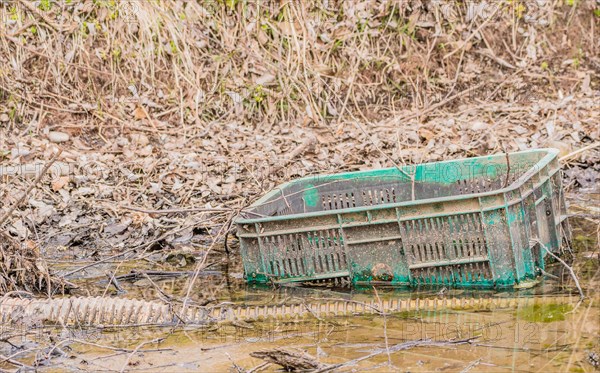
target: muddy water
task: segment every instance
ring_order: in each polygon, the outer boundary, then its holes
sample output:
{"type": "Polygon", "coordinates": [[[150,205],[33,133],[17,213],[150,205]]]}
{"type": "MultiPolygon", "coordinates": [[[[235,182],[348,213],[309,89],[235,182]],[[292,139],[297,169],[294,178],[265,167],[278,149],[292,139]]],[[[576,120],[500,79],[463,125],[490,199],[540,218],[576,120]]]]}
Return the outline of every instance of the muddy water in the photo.
{"type": "MultiPolygon", "coordinates": [[[[33,352],[19,354],[16,358],[26,364],[33,364],[36,359],[45,364],[39,367],[47,371],[204,371],[208,372],[246,370],[259,366],[263,361],[250,356],[251,352],[279,347],[292,347],[304,350],[326,364],[344,363],[378,352],[375,356],[337,369],[337,371],[367,370],[372,371],[513,372],[597,372],[588,359],[591,352],[600,353],[600,295],[597,291],[600,278],[595,226],[582,219],[574,224],[573,235],[577,258],[574,266],[589,299],[581,303],[530,305],[519,304],[513,309],[478,312],[466,310],[403,313],[386,316],[359,316],[287,322],[279,321],[243,323],[224,323],[203,328],[47,329],[39,332],[37,338],[31,336],[19,340],[33,352]],[[394,347],[404,342],[425,339],[439,343],[394,352],[394,347]],[[48,346],[57,345],[64,356],[49,356],[48,346]],[[452,343],[471,338],[470,343],[452,343]]],[[[213,255],[207,261],[213,265],[196,280],[192,299],[200,304],[226,302],[242,304],[270,304],[300,299],[329,298],[368,301],[379,298],[400,297],[446,296],[465,297],[483,294],[457,289],[431,289],[424,288],[412,292],[402,289],[353,289],[340,286],[288,286],[277,289],[246,285],[242,279],[239,258],[222,261],[222,255],[213,255]]],[[[181,299],[185,295],[190,279],[186,277],[150,281],[144,278],[133,281],[121,281],[121,286],[128,292],[119,296],[159,300],[165,294],[181,299]]],[[[134,269],[156,269],[151,260],[107,264],[104,268],[87,271],[77,282],[81,286],[80,295],[115,295],[115,289],[107,283],[104,272],[117,270],[117,274],[125,274],[134,269]]],[[[520,290],[485,291],[486,295],[494,297],[528,296],[543,297],[575,293],[568,272],[558,263],[548,270],[559,278],[547,278],[533,288],[520,290]]],[[[20,351],[5,346],[1,353],[7,357],[20,351]]],[[[264,371],[277,371],[279,366],[269,365],[264,371]]],[[[177,269],[183,271],[194,269],[191,264],[177,269]]]]}

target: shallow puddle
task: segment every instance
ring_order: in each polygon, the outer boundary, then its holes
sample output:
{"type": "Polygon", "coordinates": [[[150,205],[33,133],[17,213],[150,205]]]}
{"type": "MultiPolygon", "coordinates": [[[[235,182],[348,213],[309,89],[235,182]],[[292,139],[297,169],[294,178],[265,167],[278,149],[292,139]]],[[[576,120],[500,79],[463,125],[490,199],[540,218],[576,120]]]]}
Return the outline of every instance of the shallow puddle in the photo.
{"type": "MultiPolygon", "coordinates": [[[[380,351],[377,355],[359,362],[339,367],[338,371],[362,370],[385,371],[462,371],[466,369],[477,372],[520,371],[594,371],[593,366],[587,362],[589,351],[598,351],[598,338],[599,300],[597,295],[573,309],[577,304],[552,304],[542,307],[517,305],[516,309],[488,312],[453,311],[417,312],[385,316],[357,316],[295,322],[257,322],[238,325],[226,323],[201,329],[195,328],[172,330],[164,328],[107,330],[100,332],[93,329],[75,332],[73,338],[95,342],[94,346],[78,343],[71,344],[73,359],[56,359],[52,362],[70,370],[120,370],[124,367],[129,370],[192,371],[230,371],[234,363],[247,370],[260,365],[263,361],[249,356],[251,352],[278,347],[293,347],[305,350],[325,364],[341,364],[380,351]],[[413,340],[430,340],[438,343],[386,354],[386,346],[393,351],[395,346],[413,340]],[[163,351],[149,351],[137,353],[111,351],[99,345],[141,350],[168,349],[163,351]],[[160,343],[142,343],[164,338],[160,343]],[[469,339],[468,343],[454,343],[469,339]]],[[[276,371],[278,367],[271,365],[266,371],[276,371]]]]}
{"type": "MultiPolygon", "coordinates": [[[[226,302],[237,304],[266,304],[289,303],[298,300],[309,302],[325,298],[366,302],[396,298],[490,297],[495,298],[523,296],[546,300],[542,302],[517,302],[513,308],[492,310],[458,309],[401,312],[384,316],[378,315],[309,318],[300,320],[247,322],[224,322],[203,327],[149,328],[46,328],[24,337],[11,340],[14,345],[24,345],[21,350],[4,344],[1,354],[28,365],[38,361],[38,368],[48,371],[207,371],[249,371],[265,362],[249,355],[253,352],[283,347],[303,349],[323,364],[339,364],[335,371],[359,371],[522,372],[594,372],[592,353],[600,353],[600,295],[596,290],[600,284],[598,254],[594,227],[578,220],[573,229],[574,244],[578,254],[575,269],[588,298],[582,303],[553,301],[559,295],[576,294],[568,273],[558,262],[547,271],[558,277],[546,279],[536,286],[528,289],[499,291],[434,288],[423,288],[411,292],[406,289],[378,288],[353,289],[349,287],[288,285],[276,289],[266,286],[247,285],[242,278],[239,256],[223,262],[221,254],[210,256],[206,262],[214,263],[196,279],[191,298],[197,304],[215,304],[226,302]],[[403,349],[409,341],[419,341],[419,346],[403,349]]],[[[194,264],[177,268],[182,276],[170,278],[123,277],[118,283],[127,292],[118,296],[158,301],[167,295],[180,300],[186,295],[194,264]]],[[[105,274],[128,275],[132,270],[157,269],[147,260],[111,264],[85,272],[75,282],[80,285],[77,295],[117,295],[105,274]]],[[[272,364],[261,367],[265,371],[279,371],[279,366],[272,364]]],[[[74,265],[60,264],[63,271],[78,267],[74,265]]],[[[14,365],[4,364],[3,368],[14,369],[14,365]]]]}

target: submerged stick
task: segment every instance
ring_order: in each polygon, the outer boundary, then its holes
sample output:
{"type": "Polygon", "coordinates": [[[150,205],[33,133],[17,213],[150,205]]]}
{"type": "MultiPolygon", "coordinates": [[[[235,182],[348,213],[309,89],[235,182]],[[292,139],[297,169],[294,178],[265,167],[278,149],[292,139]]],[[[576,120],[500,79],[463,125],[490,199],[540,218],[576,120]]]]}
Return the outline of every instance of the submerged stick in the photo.
{"type": "MultiPolygon", "coordinates": [[[[417,347],[425,346],[446,347],[444,346],[457,345],[471,343],[479,337],[477,336],[474,337],[455,341],[450,340],[446,341],[436,341],[429,339],[424,339],[408,341],[403,343],[397,344],[389,348],[389,352],[396,352],[406,350],[417,347]]],[[[323,369],[317,371],[314,373],[321,373],[326,372],[348,366],[351,366],[363,361],[387,352],[387,349],[379,349],[367,355],[339,364],[333,364],[323,369]]]]}
{"type": "Polygon", "coordinates": [[[585,295],[581,287],[577,277],[573,270],[571,266],[569,266],[566,262],[556,255],[549,250],[548,249],[542,242],[536,239],[532,241],[537,243],[549,254],[567,268],[570,273],[570,274],[573,279],[578,290],[580,295],[580,299],[584,300],[585,296],[585,295]]]}
{"type": "Polygon", "coordinates": [[[109,284],[112,284],[115,288],[117,290],[117,294],[122,294],[126,293],[126,289],[125,291],[120,285],[114,273],[107,273],[106,275],[108,279],[109,284]]]}

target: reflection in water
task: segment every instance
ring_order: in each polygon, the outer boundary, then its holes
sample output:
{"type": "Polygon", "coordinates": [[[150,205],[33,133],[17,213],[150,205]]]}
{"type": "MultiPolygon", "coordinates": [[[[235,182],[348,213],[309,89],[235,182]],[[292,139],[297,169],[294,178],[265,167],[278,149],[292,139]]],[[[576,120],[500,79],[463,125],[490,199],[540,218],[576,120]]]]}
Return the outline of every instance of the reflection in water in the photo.
{"type": "MultiPolygon", "coordinates": [[[[590,371],[594,368],[586,362],[586,351],[598,348],[599,298],[595,297],[581,304],[573,311],[575,304],[549,304],[549,309],[518,305],[513,309],[489,312],[455,311],[421,312],[404,313],[386,316],[358,316],[294,322],[280,322],[228,323],[201,329],[181,329],[174,332],[167,329],[117,330],[103,333],[95,342],[134,349],[143,341],[149,341],[159,337],[166,337],[159,347],[172,348],[177,352],[171,351],[148,353],[136,360],[145,369],[156,369],[202,371],[227,371],[232,365],[232,359],[239,366],[249,369],[260,364],[259,360],[249,357],[250,352],[264,349],[293,346],[304,349],[326,363],[340,363],[363,356],[385,347],[385,340],[390,347],[411,340],[429,339],[440,341],[453,341],[471,339],[469,343],[459,345],[425,346],[391,354],[390,359],[392,367],[388,366],[388,356],[383,353],[347,369],[373,369],[377,371],[401,370],[406,371],[460,371],[472,363],[474,371],[590,371]]],[[[73,348],[77,351],[77,359],[62,361],[67,366],[81,368],[81,359],[85,358],[93,369],[119,368],[127,356],[101,358],[113,354],[98,348],[75,344],[73,348]]]]}
{"type": "MultiPolygon", "coordinates": [[[[559,279],[547,278],[534,288],[502,291],[429,288],[415,290],[383,288],[354,289],[347,287],[288,285],[276,289],[266,286],[247,285],[241,278],[240,259],[235,258],[211,268],[212,272],[201,275],[196,282],[192,298],[198,303],[272,304],[324,298],[343,299],[369,302],[374,299],[429,297],[547,297],[546,301],[535,304],[516,301],[514,308],[490,310],[462,309],[398,313],[385,316],[375,315],[312,319],[300,321],[231,322],[200,328],[153,328],[53,330],[56,340],[76,339],[66,357],[52,359],[50,365],[72,370],[121,370],[129,357],[128,369],[152,371],[229,371],[234,364],[246,370],[262,364],[261,360],[249,356],[251,352],[278,347],[294,347],[303,349],[326,364],[341,363],[368,355],[379,349],[382,353],[340,370],[400,371],[543,372],[566,371],[591,373],[595,369],[589,361],[590,354],[600,352],[599,329],[600,309],[598,260],[589,255],[578,259],[576,269],[589,298],[581,303],[552,303],[555,296],[573,291],[568,275],[559,264],[551,270],[559,279]],[[442,342],[468,340],[468,343],[416,347],[387,354],[384,349],[408,341],[429,339],[442,342]],[[160,344],[140,345],[157,338],[165,338],[160,344]],[[117,347],[129,350],[114,351],[117,347]]],[[[190,280],[188,276],[153,281],[156,287],[146,279],[120,283],[127,291],[126,297],[160,300],[161,292],[178,299],[184,298],[190,280]]],[[[108,286],[105,277],[99,277],[80,280],[84,295],[101,295],[108,289],[109,296],[115,290],[108,286]]],[[[23,361],[31,365],[36,356],[29,353],[23,361]]],[[[590,246],[577,248],[579,253],[589,253],[590,246]]],[[[130,263],[120,268],[136,268],[141,263],[130,263]]],[[[277,367],[270,364],[266,371],[276,371],[277,367]]],[[[3,351],[2,355],[10,355],[12,351],[3,351]]],[[[124,269],[118,275],[130,270],[124,269]]]]}

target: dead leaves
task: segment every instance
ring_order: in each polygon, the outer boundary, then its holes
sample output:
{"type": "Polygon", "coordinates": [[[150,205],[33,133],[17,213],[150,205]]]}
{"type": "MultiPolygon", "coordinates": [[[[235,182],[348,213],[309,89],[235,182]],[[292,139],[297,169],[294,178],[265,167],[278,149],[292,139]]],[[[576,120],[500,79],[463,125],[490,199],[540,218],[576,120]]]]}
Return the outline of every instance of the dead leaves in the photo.
{"type": "MultiPolygon", "coordinates": [[[[224,205],[238,207],[287,180],[306,175],[393,166],[351,122],[363,122],[372,140],[396,163],[415,163],[508,150],[553,146],[565,153],[599,139],[597,100],[598,84],[586,34],[560,35],[561,21],[551,27],[525,24],[525,19],[544,20],[553,8],[548,4],[517,21],[513,46],[513,16],[491,20],[487,28],[477,29],[490,13],[480,4],[453,3],[344,1],[324,3],[312,10],[310,2],[292,2],[265,12],[264,4],[249,2],[242,12],[223,12],[203,2],[137,2],[140,13],[128,25],[114,10],[87,0],[66,8],[66,17],[89,25],[71,34],[60,34],[44,27],[40,35],[22,34],[23,38],[1,46],[0,68],[0,89],[18,98],[7,101],[0,111],[0,150],[3,166],[24,165],[45,159],[51,142],[59,142],[69,149],[65,161],[73,170],[46,180],[31,197],[32,203],[15,213],[10,232],[24,239],[38,233],[44,247],[70,244],[102,250],[114,250],[155,237],[169,227],[189,223],[183,213],[165,216],[120,210],[122,204],[154,209],[224,205]],[[292,154],[307,136],[315,135],[318,141],[300,154],[292,154]],[[580,44],[582,56],[571,54],[569,47],[580,44]],[[468,93],[445,103],[445,97],[464,91],[468,93]],[[451,58],[441,59],[456,50],[451,58]]],[[[12,173],[0,198],[10,200],[11,192],[22,190],[27,184],[12,173]]],[[[577,25],[581,6],[569,16],[577,25]]],[[[8,23],[10,33],[24,25],[8,23]]],[[[189,232],[171,239],[189,240],[189,232]]]]}
{"type": "Polygon", "coordinates": [[[134,110],[132,114],[135,119],[138,120],[146,119],[148,118],[146,110],[141,107],[142,106],[137,106],[134,110]]]}
{"type": "Polygon", "coordinates": [[[40,293],[50,294],[63,293],[72,287],[72,285],[56,276],[49,270],[47,265],[41,256],[38,246],[29,240],[22,244],[3,232],[0,232],[0,294],[5,294],[14,291],[25,291],[39,294],[40,293]]]}

